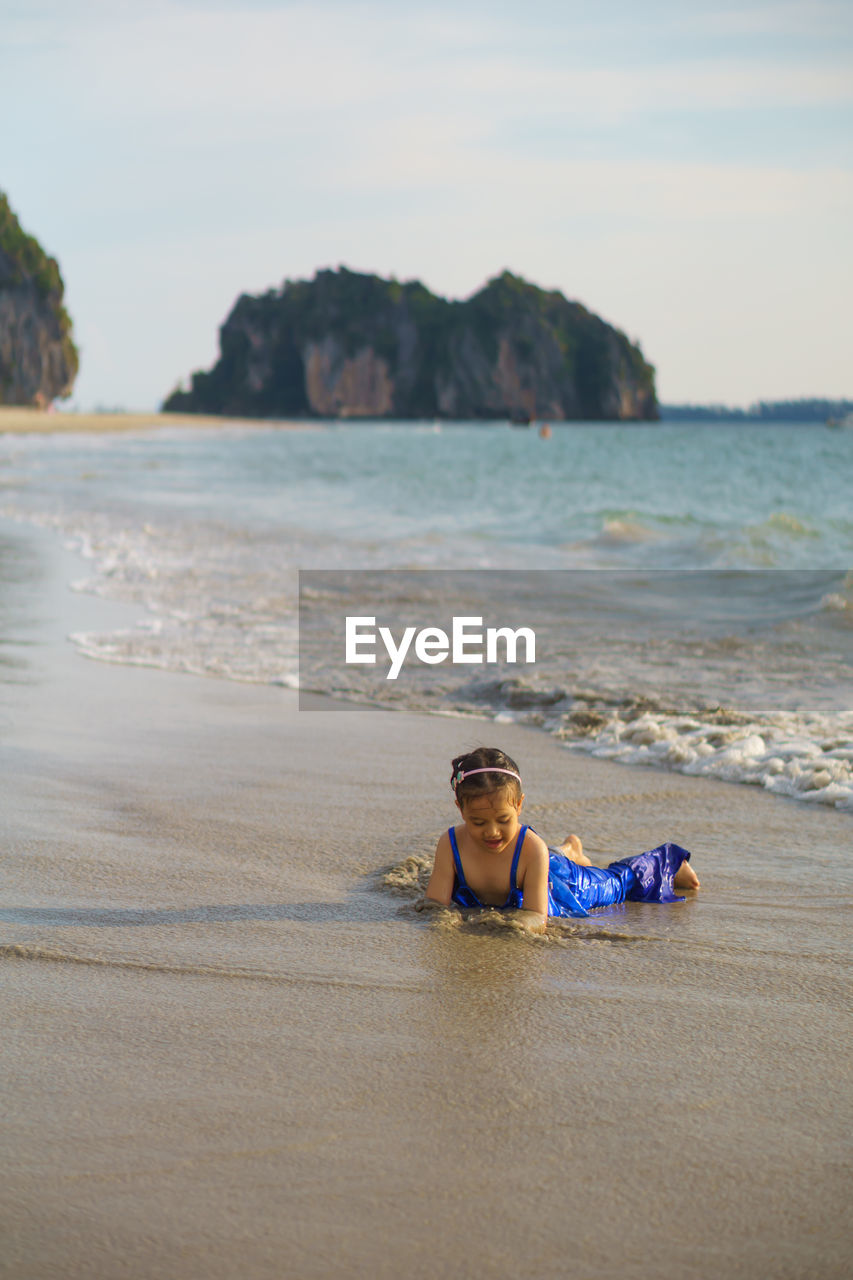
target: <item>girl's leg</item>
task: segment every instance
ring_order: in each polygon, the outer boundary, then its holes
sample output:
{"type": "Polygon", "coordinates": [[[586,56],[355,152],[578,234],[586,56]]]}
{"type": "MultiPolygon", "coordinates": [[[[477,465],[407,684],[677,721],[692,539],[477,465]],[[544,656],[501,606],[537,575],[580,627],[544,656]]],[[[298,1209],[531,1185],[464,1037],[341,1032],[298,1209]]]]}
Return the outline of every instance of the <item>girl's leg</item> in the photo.
{"type": "Polygon", "coordinates": [[[681,864],[673,879],[673,884],[676,889],[681,890],[694,890],[700,888],[700,883],[698,877],[688,861],[684,860],[681,864]]]}
{"type": "Polygon", "coordinates": [[[570,860],[580,865],[591,866],[591,861],[583,852],[582,843],[577,835],[573,834],[566,837],[559,848],[570,860]]]}

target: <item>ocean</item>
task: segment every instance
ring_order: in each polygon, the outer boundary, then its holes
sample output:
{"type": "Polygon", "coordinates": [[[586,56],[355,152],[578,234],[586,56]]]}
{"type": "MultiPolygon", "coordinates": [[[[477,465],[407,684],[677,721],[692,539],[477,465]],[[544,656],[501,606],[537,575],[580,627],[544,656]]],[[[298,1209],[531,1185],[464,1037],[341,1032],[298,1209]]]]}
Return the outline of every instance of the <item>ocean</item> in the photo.
{"type": "Polygon", "coordinates": [[[504,424],[323,424],[302,430],[237,427],[108,435],[0,436],[0,515],[53,528],[82,557],[74,589],[132,604],[139,612],[132,626],[71,636],[89,658],[296,687],[356,703],[525,723],[557,737],[568,749],[615,760],[754,785],[806,802],[850,808],[853,803],[853,517],[849,497],[853,435],[815,426],[557,424],[550,438],[504,424]],[[535,663],[408,665],[392,682],[386,667],[342,664],[345,616],[372,616],[393,628],[451,627],[453,616],[480,617],[485,626],[529,626],[536,634],[535,663]]]}

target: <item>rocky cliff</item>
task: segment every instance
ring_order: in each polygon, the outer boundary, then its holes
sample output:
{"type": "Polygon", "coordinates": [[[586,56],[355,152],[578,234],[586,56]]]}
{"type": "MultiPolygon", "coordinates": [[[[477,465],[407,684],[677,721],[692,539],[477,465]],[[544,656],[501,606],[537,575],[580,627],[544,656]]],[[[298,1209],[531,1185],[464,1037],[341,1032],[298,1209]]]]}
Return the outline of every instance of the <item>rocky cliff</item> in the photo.
{"type": "Polygon", "coordinates": [[[71,322],[63,304],[63,283],[56,260],[46,255],[34,238],[24,233],[4,194],[0,191],[0,404],[45,406],[56,398],[70,394],[78,366],[78,354],[71,336],[71,322]]]}
{"type": "Polygon", "coordinates": [[[418,282],[399,283],[342,269],[318,272],[312,281],[286,281],[281,290],[240,297],[220,330],[220,358],[210,371],[193,373],[189,390],[177,390],[164,402],[165,410],[259,417],[355,417],[584,420],[657,419],[654,370],[625,335],[559,292],[546,292],[506,271],[465,302],[450,301],[434,295],[418,282]]]}

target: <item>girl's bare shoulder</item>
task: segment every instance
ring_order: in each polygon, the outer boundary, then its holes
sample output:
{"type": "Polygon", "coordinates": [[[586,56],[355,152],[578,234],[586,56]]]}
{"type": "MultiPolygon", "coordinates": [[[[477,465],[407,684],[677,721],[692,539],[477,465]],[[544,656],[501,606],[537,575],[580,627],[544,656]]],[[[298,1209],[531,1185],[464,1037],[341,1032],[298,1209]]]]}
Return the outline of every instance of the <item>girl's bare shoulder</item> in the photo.
{"type": "Polygon", "coordinates": [[[438,838],[436,845],[436,856],[443,856],[441,857],[451,856],[452,853],[450,839],[449,830],[445,829],[441,833],[438,838]]]}
{"type": "Polygon", "coordinates": [[[543,862],[547,864],[549,860],[549,847],[539,834],[528,827],[522,848],[522,858],[527,865],[543,862]]]}

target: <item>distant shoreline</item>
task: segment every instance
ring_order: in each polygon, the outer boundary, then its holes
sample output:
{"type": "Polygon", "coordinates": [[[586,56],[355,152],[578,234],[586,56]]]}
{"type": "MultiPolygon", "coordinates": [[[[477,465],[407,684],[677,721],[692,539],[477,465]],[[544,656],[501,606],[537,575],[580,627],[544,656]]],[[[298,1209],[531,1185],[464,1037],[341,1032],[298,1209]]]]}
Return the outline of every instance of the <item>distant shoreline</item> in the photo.
{"type": "Polygon", "coordinates": [[[146,413],[106,412],[102,413],[72,413],[43,410],[20,406],[0,406],[0,433],[29,434],[102,433],[169,428],[220,428],[228,426],[294,429],[310,429],[318,424],[307,421],[232,418],[221,416],[154,412],[146,413]]]}
{"type": "MultiPolygon", "coordinates": [[[[166,412],[98,412],[80,413],[44,410],[23,406],[0,406],[0,434],[63,434],[82,433],[103,434],[178,428],[218,430],[223,428],[305,430],[316,430],[328,425],[361,425],[379,422],[386,425],[408,423],[423,425],[421,420],[381,418],[300,418],[294,419],[250,418],[222,415],[166,412]]],[[[552,420],[553,426],[663,426],[667,425],[724,426],[847,425],[841,421],[804,415],[798,418],[762,416],[735,410],[725,412],[692,406],[692,411],[679,412],[678,407],[661,405],[661,418],[656,421],[604,421],[585,422],[552,420]]],[[[474,420],[479,425],[507,425],[508,420],[484,420],[474,420]]],[[[509,424],[533,428],[542,424],[538,422],[509,424]]]]}
{"type": "Polygon", "coordinates": [[[831,425],[843,420],[853,412],[853,401],[842,398],[836,399],[813,397],[786,401],[758,402],[745,409],[719,404],[659,403],[660,421],[711,423],[737,423],[747,425],[759,425],[785,423],[807,424],[814,423],[831,425]]]}

